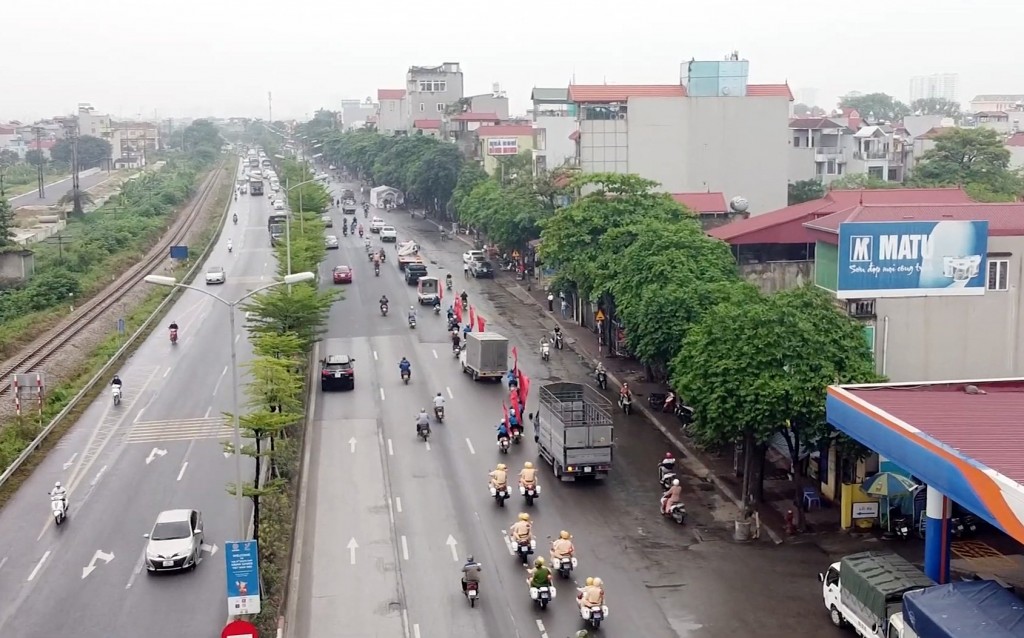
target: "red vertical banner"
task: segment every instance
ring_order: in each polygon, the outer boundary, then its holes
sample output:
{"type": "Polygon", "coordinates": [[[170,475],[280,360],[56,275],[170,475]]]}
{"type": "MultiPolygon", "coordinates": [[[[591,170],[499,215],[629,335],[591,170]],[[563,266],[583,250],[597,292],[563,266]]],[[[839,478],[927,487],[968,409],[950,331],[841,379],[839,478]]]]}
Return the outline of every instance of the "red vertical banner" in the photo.
{"type": "Polygon", "coordinates": [[[513,371],[515,371],[517,378],[518,376],[518,352],[516,346],[512,346],[511,351],[514,360],[513,371]]]}
{"type": "Polygon", "coordinates": [[[486,322],[485,318],[481,315],[477,315],[477,326],[479,332],[485,332],[486,322]]]}
{"type": "Polygon", "coordinates": [[[510,393],[510,401],[516,412],[517,421],[521,424],[523,423],[523,408],[524,404],[521,400],[517,390],[512,390],[510,393]]]}
{"type": "Polygon", "coordinates": [[[524,372],[520,371],[519,376],[519,393],[523,404],[527,403],[530,387],[530,379],[524,372]]]}
{"type": "Polygon", "coordinates": [[[471,328],[476,323],[475,316],[475,310],[474,306],[470,305],[469,310],[469,324],[471,328]]]}
{"type": "Polygon", "coordinates": [[[461,324],[462,322],[462,306],[461,301],[457,296],[454,303],[454,315],[457,321],[461,324]]]}

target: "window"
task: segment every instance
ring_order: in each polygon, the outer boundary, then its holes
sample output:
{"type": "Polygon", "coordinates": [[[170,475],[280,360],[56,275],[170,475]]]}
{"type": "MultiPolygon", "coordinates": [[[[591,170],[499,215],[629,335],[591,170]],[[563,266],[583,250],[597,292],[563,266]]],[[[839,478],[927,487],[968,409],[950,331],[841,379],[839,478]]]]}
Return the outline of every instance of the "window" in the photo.
{"type": "Polygon", "coordinates": [[[419,102],[419,111],[421,112],[425,111],[425,104],[421,102],[420,104],[419,102]]]}
{"type": "Polygon", "coordinates": [[[418,84],[419,92],[446,92],[446,81],[434,80],[419,80],[418,84]]]}
{"type": "Polygon", "coordinates": [[[395,103],[396,102],[392,101],[390,102],[389,103],[389,110],[393,112],[395,109],[395,103]]]}
{"type": "Polygon", "coordinates": [[[797,135],[793,137],[793,146],[796,148],[800,147],[800,145],[801,137],[797,135]]]}
{"type": "Polygon", "coordinates": [[[438,103],[437,105],[436,103],[436,108],[437,112],[442,113],[446,112],[445,111],[446,105],[443,103],[438,103]]]}
{"type": "Polygon", "coordinates": [[[994,291],[1008,291],[1008,274],[1009,260],[988,260],[988,271],[987,290],[994,291]]]}

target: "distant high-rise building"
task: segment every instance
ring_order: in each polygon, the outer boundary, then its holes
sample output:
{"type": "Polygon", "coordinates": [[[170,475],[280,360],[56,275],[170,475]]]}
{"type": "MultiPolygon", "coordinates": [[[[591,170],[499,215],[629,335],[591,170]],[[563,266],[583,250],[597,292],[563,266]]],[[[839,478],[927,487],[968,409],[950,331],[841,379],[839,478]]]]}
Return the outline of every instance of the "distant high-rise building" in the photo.
{"type": "Polygon", "coordinates": [[[796,102],[804,104],[808,106],[819,106],[818,101],[818,90],[814,87],[803,87],[805,88],[800,88],[795,91],[795,96],[796,102]]]}
{"type": "Polygon", "coordinates": [[[910,103],[920,99],[935,98],[940,98],[953,102],[957,101],[957,95],[958,75],[953,73],[944,73],[922,76],[916,76],[910,79],[910,103]]]}

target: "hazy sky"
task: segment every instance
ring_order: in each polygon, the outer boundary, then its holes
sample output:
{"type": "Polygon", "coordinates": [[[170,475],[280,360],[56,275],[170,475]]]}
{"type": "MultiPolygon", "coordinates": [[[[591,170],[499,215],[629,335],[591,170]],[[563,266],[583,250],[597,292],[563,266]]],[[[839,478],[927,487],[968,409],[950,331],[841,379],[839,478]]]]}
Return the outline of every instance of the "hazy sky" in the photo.
{"type": "Polygon", "coordinates": [[[789,82],[794,89],[815,87],[819,104],[831,109],[836,96],[850,90],[887,92],[905,100],[911,76],[945,72],[959,73],[959,99],[966,104],[977,93],[1024,93],[1023,39],[1024,0],[861,0],[857,2],[814,2],[810,0],[726,0],[719,2],[652,0],[561,2],[526,0],[497,4],[475,1],[367,0],[247,0],[105,0],[101,2],[6,0],[2,5],[4,56],[0,57],[0,119],[30,120],[72,111],[80,101],[116,116],[267,116],[267,91],[273,91],[274,118],[305,117],[320,107],[337,108],[339,99],[375,97],[377,88],[402,88],[409,65],[431,66],[447,61],[462,63],[467,94],[488,92],[495,81],[508,92],[515,114],[525,111],[532,86],[566,86],[574,75],[578,83],[677,83],[680,63],[691,58],[717,60],[735,49],[750,62],[752,83],[789,82]]]}

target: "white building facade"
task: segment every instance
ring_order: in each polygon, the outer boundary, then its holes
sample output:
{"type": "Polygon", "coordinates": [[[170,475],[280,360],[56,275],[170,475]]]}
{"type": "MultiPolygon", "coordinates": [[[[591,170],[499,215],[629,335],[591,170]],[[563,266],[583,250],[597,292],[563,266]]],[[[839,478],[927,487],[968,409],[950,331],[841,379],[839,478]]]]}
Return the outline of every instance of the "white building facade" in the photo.
{"type": "Polygon", "coordinates": [[[952,102],[956,102],[958,93],[958,75],[954,73],[942,73],[912,77],[910,81],[909,94],[911,103],[919,99],[940,98],[952,102]]]}

